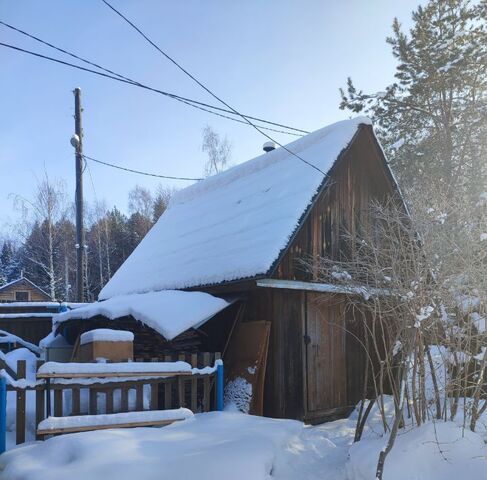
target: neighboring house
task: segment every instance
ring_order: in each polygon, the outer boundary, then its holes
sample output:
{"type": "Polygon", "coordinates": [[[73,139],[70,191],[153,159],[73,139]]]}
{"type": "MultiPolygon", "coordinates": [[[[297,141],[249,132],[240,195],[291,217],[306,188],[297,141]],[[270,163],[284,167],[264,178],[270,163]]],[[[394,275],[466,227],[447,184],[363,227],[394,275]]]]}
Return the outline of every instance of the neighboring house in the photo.
{"type": "Polygon", "coordinates": [[[20,278],[0,287],[0,303],[7,302],[35,302],[50,301],[52,300],[48,293],[43,290],[28,279],[24,277],[20,278]]]}
{"type": "Polygon", "coordinates": [[[162,338],[161,349],[172,346],[181,349],[226,349],[236,318],[242,322],[265,320],[271,324],[264,393],[264,412],[265,416],[293,418],[316,422],[348,412],[362,396],[365,359],[360,327],[347,303],[344,287],[319,283],[302,265],[302,258],[325,255],[338,258],[348,245],[343,236],[344,232],[356,233],[359,223],[367,220],[367,209],[372,200],[383,200],[398,193],[398,188],[368,119],[360,118],[334,124],[300,138],[283,148],[278,148],[175,193],[165,213],[100,293],[102,302],[56,317],[60,331],[69,330],[73,335],[73,326],[77,325],[78,332],[105,324],[127,326],[127,322],[137,323],[162,338]],[[188,332],[197,337],[199,343],[177,344],[188,332]]]}

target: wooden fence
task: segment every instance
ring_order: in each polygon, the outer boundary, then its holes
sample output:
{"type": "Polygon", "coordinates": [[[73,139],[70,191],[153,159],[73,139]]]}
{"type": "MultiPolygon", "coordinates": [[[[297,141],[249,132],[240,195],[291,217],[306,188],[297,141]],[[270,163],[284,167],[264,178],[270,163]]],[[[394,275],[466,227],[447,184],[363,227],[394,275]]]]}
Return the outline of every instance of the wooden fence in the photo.
{"type": "MultiPolygon", "coordinates": [[[[23,381],[26,377],[26,362],[21,360],[17,362],[17,380],[14,385],[7,385],[7,391],[16,391],[16,444],[26,442],[26,429],[29,412],[27,408],[27,392],[35,392],[35,426],[50,415],[57,417],[72,415],[80,415],[150,410],[162,410],[185,407],[196,413],[210,411],[216,407],[216,372],[180,375],[176,374],[170,377],[133,379],[92,379],[88,382],[74,378],[32,382],[23,381]]],[[[195,368],[203,369],[204,367],[213,366],[220,357],[219,353],[204,353],[168,355],[162,358],[153,358],[152,361],[162,362],[185,361],[195,368]]],[[[37,364],[37,370],[44,363],[40,360],[37,364]]],[[[126,373],[125,377],[129,378],[131,373],[126,373]]],[[[34,403],[30,398],[30,404],[34,403]]]]}

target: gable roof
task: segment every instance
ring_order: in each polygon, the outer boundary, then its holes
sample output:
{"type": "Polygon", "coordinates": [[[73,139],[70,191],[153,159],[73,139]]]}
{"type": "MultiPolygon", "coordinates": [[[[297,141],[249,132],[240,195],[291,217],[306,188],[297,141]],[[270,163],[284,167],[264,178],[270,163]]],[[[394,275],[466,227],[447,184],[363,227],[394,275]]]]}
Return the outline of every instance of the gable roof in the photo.
{"type": "MultiPolygon", "coordinates": [[[[182,289],[266,275],[287,246],[313,199],[327,181],[327,177],[281,148],[272,151],[194,184],[176,193],[163,215],[99,294],[99,299],[106,299],[121,295],[171,289],[182,289]]],[[[305,136],[287,145],[288,149],[325,172],[329,172],[340,155],[350,144],[362,125],[370,125],[371,121],[363,116],[333,124],[305,136]]]]}
{"type": "Polygon", "coordinates": [[[22,282],[25,282],[30,286],[35,289],[40,293],[44,295],[48,298],[51,299],[50,295],[31,281],[25,277],[21,277],[8,283],[2,286],[0,286],[0,292],[1,292],[15,286],[16,285],[22,282]]]}

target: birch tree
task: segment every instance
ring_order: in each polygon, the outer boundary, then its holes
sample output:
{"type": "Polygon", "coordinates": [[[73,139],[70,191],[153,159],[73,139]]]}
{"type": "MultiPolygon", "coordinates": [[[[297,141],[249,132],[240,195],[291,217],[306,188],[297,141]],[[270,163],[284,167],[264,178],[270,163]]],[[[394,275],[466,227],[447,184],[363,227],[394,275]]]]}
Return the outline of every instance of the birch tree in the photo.
{"type": "Polygon", "coordinates": [[[207,125],[203,130],[203,134],[202,151],[206,153],[208,158],[204,170],[204,175],[205,177],[219,173],[227,168],[231,155],[232,146],[226,136],[222,138],[211,126],[207,125]]]}
{"type": "Polygon", "coordinates": [[[52,181],[46,172],[42,179],[38,181],[36,191],[32,199],[17,197],[15,202],[23,212],[23,219],[19,234],[23,240],[22,253],[24,264],[27,272],[31,272],[33,277],[39,277],[39,284],[48,292],[52,299],[57,299],[57,284],[62,280],[62,275],[58,272],[64,272],[64,261],[59,263],[59,256],[56,247],[61,234],[57,226],[58,222],[68,216],[68,205],[64,185],[61,181],[52,181]]]}

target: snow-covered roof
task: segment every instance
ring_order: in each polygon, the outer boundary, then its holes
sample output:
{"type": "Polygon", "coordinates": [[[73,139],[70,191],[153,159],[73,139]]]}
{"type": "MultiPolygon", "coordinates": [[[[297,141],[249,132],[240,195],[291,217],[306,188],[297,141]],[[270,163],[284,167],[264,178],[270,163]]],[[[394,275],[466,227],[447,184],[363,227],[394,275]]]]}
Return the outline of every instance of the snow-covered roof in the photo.
{"type": "MultiPolygon", "coordinates": [[[[281,147],[183,189],[174,195],[167,210],[100,293],[99,299],[107,299],[115,296],[169,289],[182,289],[253,277],[268,273],[296,230],[303,215],[326,180],[325,176],[281,147]]],[[[362,124],[371,124],[365,116],[336,123],[307,135],[287,145],[288,149],[327,174],[343,150],[349,145],[362,124]]]]}
{"type": "Polygon", "coordinates": [[[190,292],[167,290],[159,292],[151,292],[143,294],[126,295],[112,298],[102,302],[96,302],[73,310],[58,314],[53,317],[53,329],[56,330],[60,323],[73,319],[89,319],[99,315],[113,320],[130,315],[164,336],[168,341],[190,328],[196,328],[232,303],[223,299],[201,292],[190,292]]]}

